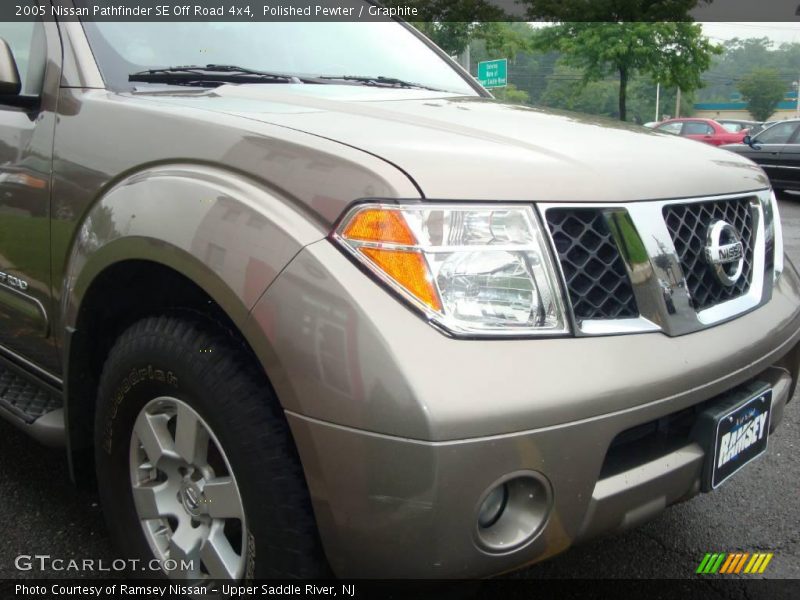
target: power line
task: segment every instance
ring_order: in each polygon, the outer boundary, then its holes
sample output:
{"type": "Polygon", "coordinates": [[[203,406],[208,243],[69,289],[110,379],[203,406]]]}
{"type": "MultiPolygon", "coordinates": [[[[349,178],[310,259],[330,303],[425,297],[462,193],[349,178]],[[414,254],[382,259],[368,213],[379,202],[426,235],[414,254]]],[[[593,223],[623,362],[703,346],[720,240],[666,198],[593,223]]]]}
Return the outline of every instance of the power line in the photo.
{"type": "Polygon", "coordinates": [[[779,30],[796,32],[800,36],[800,28],[790,27],[784,27],[772,25],[764,25],[751,23],[739,22],[715,22],[723,25],[731,25],[736,27],[756,29],[779,30]]]}

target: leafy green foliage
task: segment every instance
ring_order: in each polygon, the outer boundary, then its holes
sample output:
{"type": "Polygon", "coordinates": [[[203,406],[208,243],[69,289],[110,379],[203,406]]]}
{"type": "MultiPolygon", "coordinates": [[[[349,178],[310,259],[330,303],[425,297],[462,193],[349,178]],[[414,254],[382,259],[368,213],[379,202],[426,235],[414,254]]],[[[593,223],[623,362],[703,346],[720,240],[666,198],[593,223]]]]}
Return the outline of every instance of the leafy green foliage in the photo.
{"type": "MultiPolygon", "coordinates": [[[[628,109],[629,117],[633,116],[636,121],[642,123],[650,121],[658,121],[669,116],[674,116],[677,92],[676,88],[661,86],[660,92],[659,115],[656,117],[656,85],[648,78],[639,76],[631,81],[628,97],[628,109]]],[[[679,115],[688,116],[692,114],[695,97],[695,92],[682,92],[679,115]]]]}
{"type": "MultiPolygon", "coordinates": [[[[476,49],[472,62],[475,73],[479,61],[506,58],[513,62],[517,56],[523,56],[532,50],[532,30],[528,24],[515,22],[462,23],[445,23],[414,23],[417,27],[441,47],[451,54],[461,53],[457,50],[466,39],[468,44],[476,49]]],[[[497,88],[492,90],[495,97],[504,101],[516,103],[529,103],[531,99],[528,92],[512,84],[504,88],[497,88]]]]}
{"type": "Polygon", "coordinates": [[[617,84],[612,81],[599,81],[585,82],[580,70],[561,64],[556,66],[552,75],[548,77],[546,87],[539,100],[541,104],[551,107],[592,114],[608,116],[615,116],[616,109],[617,84]]]}
{"type": "Polygon", "coordinates": [[[459,54],[469,45],[471,53],[471,71],[475,75],[479,61],[507,58],[510,87],[491,90],[498,99],[529,103],[644,122],[656,120],[656,81],[661,82],[659,118],[674,114],[677,86],[682,89],[680,115],[691,115],[694,101],[723,102],[739,98],[739,85],[749,72],[764,68],[777,70],[785,92],[790,90],[792,81],[800,78],[800,44],[782,44],[776,48],[768,38],[732,39],[716,47],[703,37],[699,26],[689,21],[685,13],[703,0],[521,0],[521,5],[527,5],[530,17],[559,22],[545,29],[533,28],[526,22],[498,22],[496,17],[479,22],[456,18],[465,10],[492,11],[485,0],[412,0],[425,10],[427,19],[433,14],[440,21],[415,24],[450,54],[459,54]],[[610,14],[620,22],[608,22],[610,14]]]}
{"type": "Polygon", "coordinates": [[[530,96],[526,91],[518,89],[514,84],[509,84],[504,88],[496,88],[492,90],[493,94],[497,99],[512,103],[516,103],[525,104],[530,102],[530,96]]]}
{"type": "Polygon", "coordinates": [[[479,25],[474,23],[460,22],[443,22],[435,21],[429,22],[413,22],[412,24],[446,52],[451,56],[459,54],[465,49],[475,35],[479,25]]]}
{"type": "Polygon", "coordinates": [[[527,16],[532,19],[565,22],[624,22],[689,21],[688,13],[699,4],[708,4],[713,0],[521,0],[520,4],[527,5],[527,16]]]}
{"type": "Polygon", "coordinates": [[[533,45],[542,50],[557,50],[562,53],[565,65],[581,70],[583,83],[602,80],[615,72],[619,78],[618,97],[618,115],[621,120],[627,119],[627,89],[630,79],[637,74],[649,76],[653,81],[660,80],[662,85],[678,87],[686,92],[702,86],[701,75],[710,66],[712,56],[722,51],[705,38],[699,25],[686,22],[612,22],[608,23],[568,22],[551,26],[538,31],[533,45]]]}
{"type": "MultiPolygon", "coordinates": [[[[509,79],[517,88],[525,90],[531,98],[535,102],[537,85],[532,82],[532,77],[538,77],[540,65],[546,61],[542,55],[533,49],[533,29],[526,23],[494,23],[498,27],[489,34],[481,37],[475,37],[470,44],[471,54],[471,69],[473,74],[477,74],[477,64],[482,61],[508,58],[509,79]]],[[[540,81],[538,85],[544,85],[544,81],[540,81]]]]}
{"type": "Polygon", "coordinates": [[[491,39],[501,37],[506,33],[509,18],[503,9],[495,5],[489,0],[384,0],[383,4],[389,6],[416,7],[419,21],[411,23],[430,38],[440,47],[451,55],[461,54],[473,38],[491,39]]]}
{"type": "Polygon", "coordinates": [[[517,53],[530,49],[530,39],[524,35],[524,29],[530,29],[527,25],[519,23],[494,22],[475,23],[437,21],[433,22],[416,22],[412,24],[427,36],[450,55],[456,55],[462,53],[472,40],[483,40],[490,51],[503,57],[511,57],[517,53]]]}
{"type": "Polygon", "coordinates": [[[488,52],[496,57],[513,59],[517,54],[533,50],[533,40],[532,31],[529,25],[525,23],[492,22],[483,24],[476,37],[482,40],[488,52]]]}
{"type": "Polygon", "coordinates": [[[724,53],[714,60],[711,68],[703,76],[705,87],[699,92],[698,100],[705,102],[728,102],[737,99],[739,83],[745,75],[757,69],[776,69],[783,83],[785,92],[791,90],[791,82],[798,79],[800,75],[800,43],[785,43],[777,47],[767,38],[757,38],[743,39],[735,38],[724,42],[724,53]]]}
{"type": "Polygon", "coordinates": [[[786,86],[777,69],[770,69],[760,68],[752,71],[741,79],[737,87],[748,105],[748,110],[757,121],[766,121],[774,112],[778,104],[784,97],[786,90],[786,86]]]}

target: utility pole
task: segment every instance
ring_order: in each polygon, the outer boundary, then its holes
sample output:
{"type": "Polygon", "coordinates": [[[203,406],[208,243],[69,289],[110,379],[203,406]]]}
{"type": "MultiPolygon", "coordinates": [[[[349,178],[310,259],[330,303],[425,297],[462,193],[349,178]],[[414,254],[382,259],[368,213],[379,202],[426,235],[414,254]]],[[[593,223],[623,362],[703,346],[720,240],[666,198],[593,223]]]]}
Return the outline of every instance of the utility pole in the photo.
{"type": "Polygon", "coordinates": [[[467,72],[471,73],[471,51],[470,44],[467,44],[464,50],[459,57],[461,65],[467,72]]]}
{"type": "Polygon", "coordinates": [[[793,82],[794,85],[796,89],[796,118],[800,118],[800,78],[797,82],[793,82]]]}
{"type": "Polygon", "coordinates": [[[660,119],[659,120],[660,108],[660,82],[657,82],[656,99],[655,115],[655,119],[654,119],[657,123],[660,119]]]}
{"type": "Polygon", "coordinates": [[[680,87],[678,87],[676,97],[675,114],[673,118],[677,118],[680,117],[680,109],[681,95],[681,91],[680,87]]]}

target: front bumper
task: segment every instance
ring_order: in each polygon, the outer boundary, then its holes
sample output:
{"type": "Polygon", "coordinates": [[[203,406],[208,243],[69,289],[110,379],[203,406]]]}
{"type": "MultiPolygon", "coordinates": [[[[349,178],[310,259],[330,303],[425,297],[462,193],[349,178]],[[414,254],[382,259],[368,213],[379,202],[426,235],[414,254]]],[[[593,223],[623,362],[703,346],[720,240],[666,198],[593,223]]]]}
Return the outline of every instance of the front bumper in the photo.
{"type": "Polygon", "coordinates": [[[253,326],[266,333],[258,353],[285,408],[303,464],[327,558],[337,575],[360,577],[474,577],[494,574],[554,555],[578,541],[639,522],[698,491],[704,451],[689,439],[674,438],[660,453],[608,449],[623,431],[679,413],[755,378],[774,384],[773,424],[777,424],[796,382],[800,333],[800,278],[789,264],[769,304],[728,323],[698,333],[672,338],[660,333],[613,337],[501,341],[455,340],[440,334],[376,285],[324,240],[303,250],[273,284],[253,311],[253,326]],[[476,521],[482,497],[500,478],[516,472],[535,472],[546,477],[553,500],[546,522],[533,539],[509,551],[488,551],[478,543],[476,521]]]}

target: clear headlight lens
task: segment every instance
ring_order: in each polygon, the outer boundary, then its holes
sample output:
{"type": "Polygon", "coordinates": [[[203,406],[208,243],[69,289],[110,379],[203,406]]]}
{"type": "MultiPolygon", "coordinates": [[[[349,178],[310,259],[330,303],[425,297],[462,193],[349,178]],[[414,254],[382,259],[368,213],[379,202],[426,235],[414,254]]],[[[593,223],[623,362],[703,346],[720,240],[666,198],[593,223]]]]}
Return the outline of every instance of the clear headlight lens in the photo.
{"type": "Polygon", "coordinates": [[[344,218],[332,237],[371,271],[421,310],[433,321],[455,334],[515,335],[536,334],[560,334],[568,332],[561,291],[545,236],[531,207],[507,205],[485,206],[446,204],[393,205],[385,204],[362,204],[351,210],[344,218]]]}
{"type": "Polygon", "coordinates": [[[766,244],[767,250],[773,246],[774,266],[774,278],[777,283],[784,268],[784,253],[782,228],[775,191],[770,191],[770,199],[766,202],[762,202],[764,210],[765,220],[766,244]]]}

